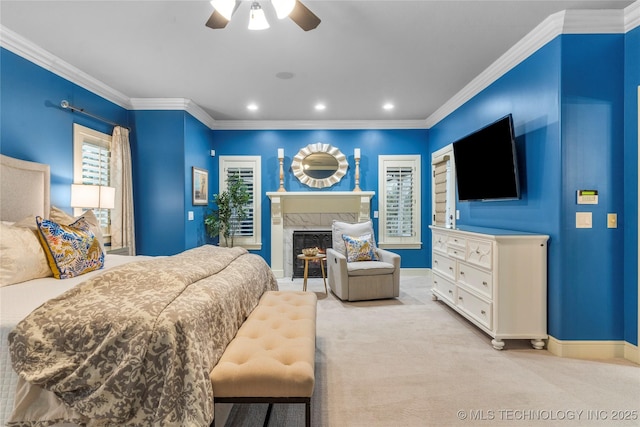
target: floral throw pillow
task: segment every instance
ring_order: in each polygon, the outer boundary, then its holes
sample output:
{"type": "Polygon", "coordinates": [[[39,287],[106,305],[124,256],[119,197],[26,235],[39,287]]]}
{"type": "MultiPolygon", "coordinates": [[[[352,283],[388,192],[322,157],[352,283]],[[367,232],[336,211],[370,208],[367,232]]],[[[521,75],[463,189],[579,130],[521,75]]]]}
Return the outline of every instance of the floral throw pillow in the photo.
{"type": "Polygon", "coordinates": [[[62,225],[50,220],[36,217],[40,240],[55,278],[62,279],[74,277],[104,267],[104,253],[91,230],[91,227],[83,217],[69,225],[62,225]]]}
{"type": "Polygon", "coordinates": [[[375,250],[375,246],[371,234],[366,234],[358,237],[354,237],[343,234],[342,237],[345,243],[347,262],[368,261],[377,261],[378,259],[375,250]]]}

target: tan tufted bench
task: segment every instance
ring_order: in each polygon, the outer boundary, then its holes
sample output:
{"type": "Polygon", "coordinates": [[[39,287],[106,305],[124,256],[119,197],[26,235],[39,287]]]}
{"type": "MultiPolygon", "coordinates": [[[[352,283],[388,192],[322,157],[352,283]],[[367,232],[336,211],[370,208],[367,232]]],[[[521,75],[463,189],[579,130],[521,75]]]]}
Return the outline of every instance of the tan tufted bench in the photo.
{"type": "Polygon", "coordinates": [[[250,314],[224,352],[221,358],[210,374],[215,403],[270,403],[264,426],[268,424],[273,403],[305,403],[306,426],[310,426],[311,421],[310,404],[315,382],[314,370],[315,360],[316,309],[317,301],[316,293],[287,291],[269,291],[264,294],[256,307],[250,314]]]}

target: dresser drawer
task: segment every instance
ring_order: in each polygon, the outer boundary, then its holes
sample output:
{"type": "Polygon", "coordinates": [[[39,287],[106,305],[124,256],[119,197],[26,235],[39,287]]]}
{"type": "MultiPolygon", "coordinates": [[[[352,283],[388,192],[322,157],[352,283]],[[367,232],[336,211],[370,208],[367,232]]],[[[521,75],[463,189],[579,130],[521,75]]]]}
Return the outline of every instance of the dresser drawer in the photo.
{"type": "Polygon", "coordinates": [[[491,273],[474,267],[464,263],[460,263],[458,267],[458,282],[463,284],[477,291],[488,298],[492,300],[492,275],[491,273]]]}
{"type": "Polygon", "coordinates": [[[492,309],[491,311],[492,304],[483,300],[476,296],[459,287],[457,289],[457,298],[456,303],[459,308],[480,323],[489,329],[492,329],[492,309]]]}
{"type": "Polygon", "coordinates": [[[458,236],[454,235],[455,236],[448,236],[447,241],[448,246],[453,247],[455,247],[463,249],[466,247],[466,239],[463,237],[458,236]]]}
{"type": "Polygon", "coordinates": [[[433,232],[432,237],[432,249],[439,252],[446,253],[447,251],[447,238],[445,235],[438,233],[433,232]]]}
{"type": "Polygon", "coordinates": [[[456,301],[456,287],[454,283],[437,274],[432,275],[433,288],[436,290],[440,297],[449,300],[454,305],[456,301]]]}
{"type": "Polygon", "coordinates": [[[455,281],[456,277],[456,261],[441,255],[433,253],[433,270],[445,276],[450,279],[455,281]]]}
{"type": "Polygon", "coordinates": [[[447,254],[452,257],[462,260],[465,260],[466,252],[465,248],[460,248],[453,246],[449,246],[447,249],[447,254]]]}
{"type": "Polygon", "coordinates": [[[492,267],[492,242],[488,241],[484,241],[468,239],[467,244],[467,255],[466,260],[470,263],[489,269],[493,268],[492,267]]]}

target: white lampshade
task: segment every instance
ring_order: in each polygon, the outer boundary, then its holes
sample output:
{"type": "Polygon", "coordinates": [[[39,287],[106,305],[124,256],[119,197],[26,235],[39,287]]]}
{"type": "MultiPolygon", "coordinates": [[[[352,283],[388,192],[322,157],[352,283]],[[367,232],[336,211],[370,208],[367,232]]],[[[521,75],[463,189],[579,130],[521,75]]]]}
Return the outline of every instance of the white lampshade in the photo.
{"type": "Polygon", "coordinates": [[[251,7],[250,14],[250,18],[249,22],[248,29],[253,30],[261,30],[266,29],[270,27],[263,10],[258,2],[254,2],[251,7]]]}
{"type": "Polygon", "coordinates": [[[211,0],[210,2],[214,9],[219,13],[226,19],[230,21],[236,6],[236,0],[211,0]]]}
{"type": "Polygon", "coordinates": [[[84,208],[89,208],[112,209],[115,207],[115,188],[113,187],[92,185],[72,184],[71,189],[71,207],[84,208]]]}
{"type": "Polygon", "coordinates": [[[272,0],[272,3],[277,15],[278,19],[282,19],[288,17],[293,10],[296,4],[296,0],[272,0]]]}

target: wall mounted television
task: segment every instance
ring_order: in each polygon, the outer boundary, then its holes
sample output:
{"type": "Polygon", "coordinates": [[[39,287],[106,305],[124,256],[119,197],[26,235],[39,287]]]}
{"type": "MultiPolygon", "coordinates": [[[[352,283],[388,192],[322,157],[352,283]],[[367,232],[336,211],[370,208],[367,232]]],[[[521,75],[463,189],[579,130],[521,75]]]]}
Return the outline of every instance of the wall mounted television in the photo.
{"type": "Polygon", "coordinates": [[[459,201],[475,201],[514,200],[520,198],[520,190],[512,115],[510,114],[453,143],[454,158],[459,201]]]}

